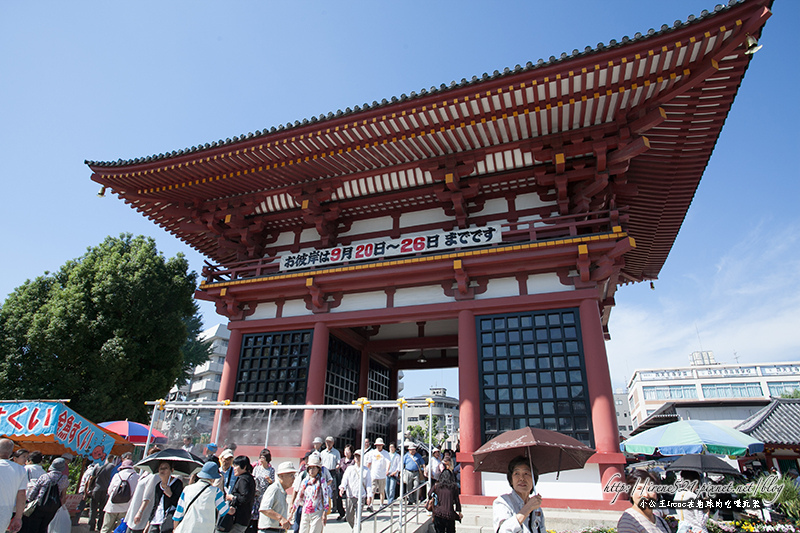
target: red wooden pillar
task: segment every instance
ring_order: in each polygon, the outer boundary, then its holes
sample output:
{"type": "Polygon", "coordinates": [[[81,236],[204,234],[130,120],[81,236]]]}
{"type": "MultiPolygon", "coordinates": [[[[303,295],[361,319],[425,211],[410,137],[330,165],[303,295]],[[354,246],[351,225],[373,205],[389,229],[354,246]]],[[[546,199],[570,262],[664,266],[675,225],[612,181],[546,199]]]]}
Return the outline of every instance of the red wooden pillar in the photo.
{"type": "Polygon", "coordinates": [[[481,446],[480,407],[480,395],[476,330],[474,313],[470,310],[461,310],[458,316],[458,346],[459,390],[460,402],[459,406],[460,452],[457,456],[457,460],[461,463],[461,490],[464,495],[480,495],[482,491],[480,473],[475,473],[473,464],[472,453],[481,446]]]}
{"type": "MultiPolygon", "coordinates": [[[[324,394],[326,382],[329,339],[329,327],[322,321],[315,323],[312,342],[306,393],[306,405],[324,405],[324,394]]],[[[305,410],[303,420],[303,431],[301,443],[301,448],[305,450],[311,450],[315,429],[321,425],[314,422],[316,418],[314,410],[305,410]]]]}
{"type": "MultiPolygon", "coordinates": [[[[598,303],[592,299],[585,299],[580,304],[580,320],[584,350],[588,390],[590,398],[596,453],[589,461],[599,465],[601,480],[604,487],[617,473],[621,477],[617,480],[624,480],[624,470],[625,458],[619,448],[619,435],[610,376],[598,303]]],[[[604,492],[604,499],[611,500],[615,495],[610,492],[604,492]]]]}
{"type": "MultiPolygon", "coordinates": [[[[236,389],[243,334],[239,328],[234,329],[229,327],[230,331],[230,336],[225,359],[217,401],[233,400],[236,389]]],[[[222,429],[222,426],[227,424],[230,417],[230,411],[227,410],[223,411],[216,411],[215,416],[212,437],[212,442],[218,443],[221,449],[222,444],[221,435],[217,434],[217,428],[220,428],[219,433],[225,434],[227,428],[222,429]],[[220,424],[220,415],[222,419],[220,424]]]]}

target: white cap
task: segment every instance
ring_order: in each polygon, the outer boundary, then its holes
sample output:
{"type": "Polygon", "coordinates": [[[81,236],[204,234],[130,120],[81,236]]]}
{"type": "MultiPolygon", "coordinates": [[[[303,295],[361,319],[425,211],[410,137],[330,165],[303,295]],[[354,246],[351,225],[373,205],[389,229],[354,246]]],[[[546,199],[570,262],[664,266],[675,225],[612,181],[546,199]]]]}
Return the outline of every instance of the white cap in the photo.
{"type": "Polygon", "coordinates": [[[296,473],[297,469],[291,461],[282,462],[278,467],[276,471],[276,475],[279,475],[287,473],[296,473]]]}
{"type": "Polygon", "coordinates": [[[379,445],[383,445],[385,444],[382,438],[380,438],[380,437],[376,439],[374,443],[376,446],[379,445]]]}
{"type": "Polygon", "coordinates": [[[322,438],[320,437],[315,437],[312,442],[312,444],[322,444],[323,442],[322,438]]]}

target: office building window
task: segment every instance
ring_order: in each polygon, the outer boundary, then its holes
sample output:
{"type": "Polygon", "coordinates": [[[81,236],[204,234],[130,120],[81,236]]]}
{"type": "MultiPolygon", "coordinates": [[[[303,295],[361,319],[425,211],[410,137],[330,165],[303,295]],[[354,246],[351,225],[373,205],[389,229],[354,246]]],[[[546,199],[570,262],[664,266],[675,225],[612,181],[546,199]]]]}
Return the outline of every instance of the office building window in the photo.
{"type": "Polygon", "coordinates": [[[719,384],[703,384],[702,387],[703,394],[705,398],[740,398],[763,397],[763,393],[759,383],[732,383],[725,384],[721,383],[719,384]]]}
{"type": "Polygon", "coordinates": [[[669,386],[647,386],[643,387],[643,392],[645,400],[655,400],[686,399],[697,398],[697,391],[695,385],[673,385],[669,386]]]}
{"type": "Polygon", "coordinates": [[[800,382],[796,381],[791,382],[780,382],[768,383],[769,393],[770,391],[770,396],[779,397],[785,394],[792,394],[795,390],[800,389],[800,382]]]}

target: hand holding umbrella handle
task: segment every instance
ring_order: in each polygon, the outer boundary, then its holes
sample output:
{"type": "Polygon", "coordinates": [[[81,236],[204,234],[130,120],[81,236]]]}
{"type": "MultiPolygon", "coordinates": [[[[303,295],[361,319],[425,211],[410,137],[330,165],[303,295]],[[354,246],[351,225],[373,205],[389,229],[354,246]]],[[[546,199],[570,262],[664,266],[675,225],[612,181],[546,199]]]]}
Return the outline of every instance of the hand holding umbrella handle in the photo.
{"type": "Polygon", "coordinates": [[[516,516],[521,525],[528,517],[532,512],[541,507],[541,503],[542,499],[541,495],[536,494],[528,499],[520,511],[516,516]]]}

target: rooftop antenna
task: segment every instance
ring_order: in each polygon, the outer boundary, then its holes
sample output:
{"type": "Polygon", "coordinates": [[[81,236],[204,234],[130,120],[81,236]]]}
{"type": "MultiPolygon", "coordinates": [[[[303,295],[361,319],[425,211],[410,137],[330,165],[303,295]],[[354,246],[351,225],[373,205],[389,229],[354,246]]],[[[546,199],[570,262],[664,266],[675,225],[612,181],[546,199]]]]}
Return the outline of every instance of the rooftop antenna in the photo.
{"type": "Polygon", "coordinates": [[[736,364],[739,364],[739,356],[737,354],[736,350],[733,351],[733,356],[736,362],[736,364]]]}
{"type": "Polygon", "coordinates": [[[700,346],[700,350],[701,352],[703,351],[702,342],[700,337],[699,330],[697,326],[697,324],[695,321],[695,327],[699,345],[700,346]]]}

